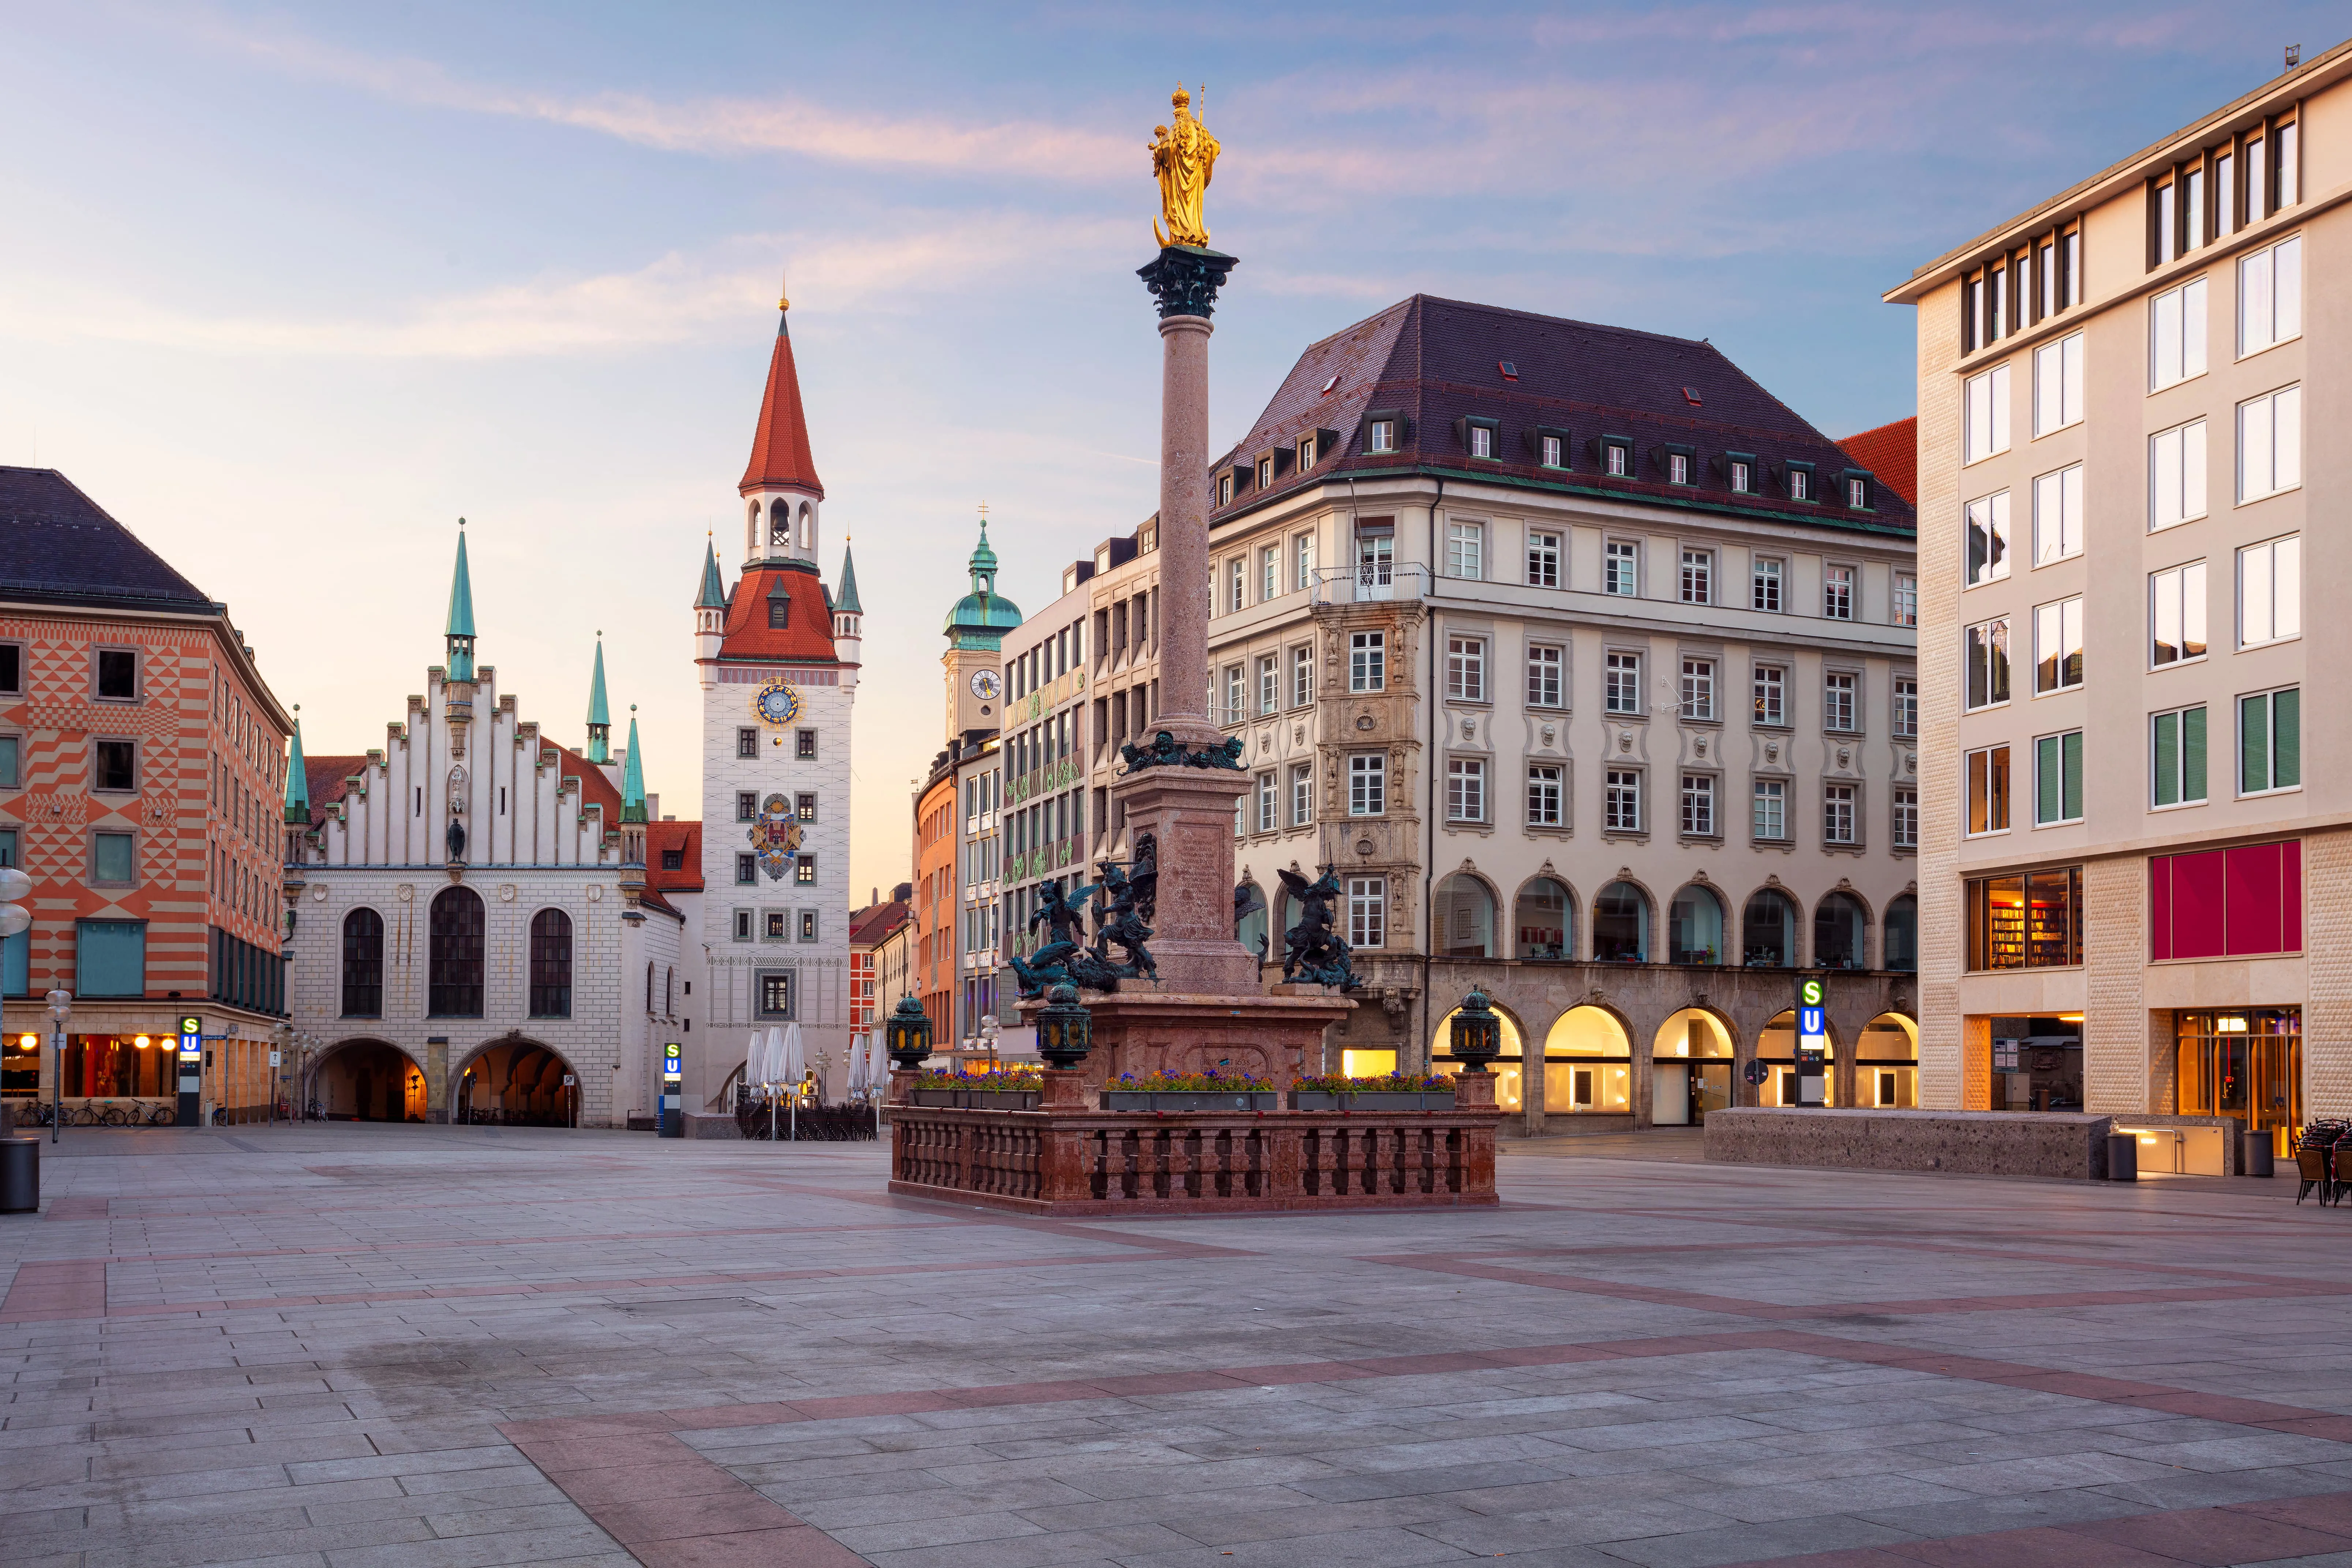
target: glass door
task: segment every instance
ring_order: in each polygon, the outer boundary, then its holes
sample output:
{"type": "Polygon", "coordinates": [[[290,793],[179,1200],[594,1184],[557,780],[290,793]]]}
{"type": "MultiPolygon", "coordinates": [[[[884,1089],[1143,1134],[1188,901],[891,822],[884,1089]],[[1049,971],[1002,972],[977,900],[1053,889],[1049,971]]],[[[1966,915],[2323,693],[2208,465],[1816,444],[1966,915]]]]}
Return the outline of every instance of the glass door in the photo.
{"type": "Polygon", "coordinates": [[[2301,1009],[2273,1008],[2222,1012],[2182,1012],[2177,1015],[2179,1043],[2176,1089],[2177,1113],[2240,1117],[2250,1131],[2269,1131],[2279,1153],[2303,1120],[2300,1087],[2301,1009]]]}

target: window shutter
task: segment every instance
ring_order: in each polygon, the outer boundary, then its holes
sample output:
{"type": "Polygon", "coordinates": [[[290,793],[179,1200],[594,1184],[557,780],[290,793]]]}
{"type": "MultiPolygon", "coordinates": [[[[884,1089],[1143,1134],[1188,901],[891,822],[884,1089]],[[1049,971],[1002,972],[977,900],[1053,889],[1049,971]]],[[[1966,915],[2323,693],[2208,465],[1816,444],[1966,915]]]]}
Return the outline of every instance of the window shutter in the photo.
{"type": "Polygon", "coordinates": [[[2300,784],[2299,732],[2299,689],[2289,689],[2273,694],[2273,763],[2272,787],[2289,787],[2300,784]]]}
{"type": "Polygon", "coordinates": [[[2207,710],[2201,706],[2185,710],[2181,715],[2181,759],[2180,798],[2184,801],[2203,801],[2206,797],[2206,730],[2207,710]]]}
{"type": "Polygon", "coordinates": [[[2252,793],[2268,788],[2267,699],[2262,695],[2240,699],[2240,794],[2252,793]]]}
{"type": "Polygon", "coordinates": [[[2052,736],[2040,738],[2036,743],[2036,824],[2047,824],[2059,820],[2060,793],[2060,737],[2052,736]]]}
{"type": "Polygon", "coordinates": [[[2182,715],[2168,713],[2156,715],[2153,721],[2152,748],[2155,776],[2152,795],[2153,804],[2158,806],[2168,806],[2179,803],[2180,764],[2179,728],[2182,715]]]}
{"type": "Polygon", "coordinates": [[[1468,434],[1468,418],[1465,416],[1456,418],[1454,422],[1453,427],[1458,445],[1465,451],[1469,449],[1468,434]]]}
{"type": "Polygon", "coordinates": [[[2074,731],[2062,737],[2062,757],[2063,771],[2062,803],[2062,816],[2067,820],[2078,819],[2084,816],[2083,791],[2083,732],[2074,731]]]}

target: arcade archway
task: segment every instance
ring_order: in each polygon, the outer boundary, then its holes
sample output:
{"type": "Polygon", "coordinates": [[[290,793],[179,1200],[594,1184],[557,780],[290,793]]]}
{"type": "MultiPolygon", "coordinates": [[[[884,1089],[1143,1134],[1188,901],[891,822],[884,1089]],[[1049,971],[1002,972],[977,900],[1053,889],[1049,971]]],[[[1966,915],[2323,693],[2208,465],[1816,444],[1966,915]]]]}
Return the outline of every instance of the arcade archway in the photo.
{"type": "Polygon", "coordinates": [[[335,1121],[425,1121],[427,1099],[425,1075],[412,1058],[396,1047],[382,1040],[363,1039],[346,1042],[332,1048],[312,1071],[309,1096],[323,1118],[335,1121]]]}
{"type": "Polygon", "coordinates": [[[577,1126],[578,1093],[573,1068],[557,1051],[539,1042],[520,1037],[493,1041],[466,1061],[453,1082],[449,1120],[455,1122],[537,1126],[577,1126]]]}

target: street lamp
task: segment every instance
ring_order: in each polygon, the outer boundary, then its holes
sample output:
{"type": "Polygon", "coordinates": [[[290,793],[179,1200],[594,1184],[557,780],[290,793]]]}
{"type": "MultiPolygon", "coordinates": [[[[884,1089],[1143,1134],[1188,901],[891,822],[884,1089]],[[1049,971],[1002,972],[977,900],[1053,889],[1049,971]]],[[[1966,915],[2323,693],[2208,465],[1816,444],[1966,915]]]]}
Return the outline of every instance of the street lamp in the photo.
{"type": "Polygon", "coordinates": [[[48,1015],[53,1023],[52,1123],[52,1145],[58,1142],[62,1119],[61,1094],[68,1027],[71,1012],[72,994],[68,990],[58,989],[47,993],[48,1015]]]}
{"type": "Polygon", "coordinates": [[[1036,1029],[1039,1052],[1049,1067],[1065,1070],[1077,1068],[1090,1052],[1090,1011],[1079,1003],[1076,987],[1066,983],[1054,985],[1047,994],[1046,1005],[1036,1014],[1036,1029]]]}
{"type": "Polygon", "coordinates": [[[1466,994],[1449,1026],[1450,1054],[1464,1064],[1464,1073],[1484,1075],[1500,1050],[1500,1018],[1492,1009],[1490,1000],[1482,991],[1474,988],[1466,994]]]}
{"type": "Polygon", "coordinates": [[[919,1070],[930,1055],[932,1026],[919,999],[911,995],[902,997],[885,1023],[886,1047],[895,1068],[908,1071],[919,1070]]]}
{"type": "Polygon", "coordinates": [[[993,1012],[983,1016],[979,1026],[979,1035],[987,1056],[989,1071],[994,1073],[998,1068],[997,1044],[1002,1026],[993,1012]]]}

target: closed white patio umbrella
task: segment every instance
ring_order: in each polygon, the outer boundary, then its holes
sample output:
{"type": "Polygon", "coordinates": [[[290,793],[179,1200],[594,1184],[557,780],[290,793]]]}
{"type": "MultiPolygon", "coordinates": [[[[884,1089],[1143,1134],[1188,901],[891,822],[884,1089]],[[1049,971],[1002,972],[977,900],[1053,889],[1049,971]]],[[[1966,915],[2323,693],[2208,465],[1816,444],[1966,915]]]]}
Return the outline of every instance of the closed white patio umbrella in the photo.
{"type": "Polygon", "coordinates": [[[800,1085],[805,1059],[803,1043],[799,1025],[795,1022],[785,1026],[783,1033],[783,1050],[785,1068],[785,1081],[792,1089],[792,1140],[796,1141],[797,1109],[800,1085]]]}
{"type": "Polygon", "coordinates": [[[870,1052],[865,1044],[861,1043],[852,1053],[849,1069],[848,1092],[853,1099],[862,1098],[871,1088],[870,1052]]]}

